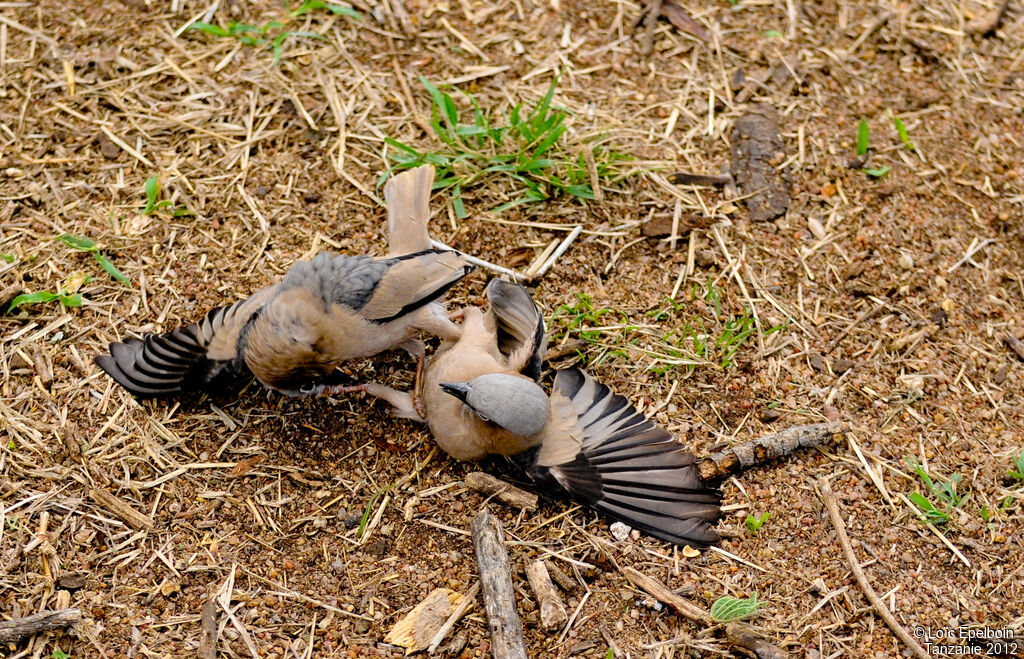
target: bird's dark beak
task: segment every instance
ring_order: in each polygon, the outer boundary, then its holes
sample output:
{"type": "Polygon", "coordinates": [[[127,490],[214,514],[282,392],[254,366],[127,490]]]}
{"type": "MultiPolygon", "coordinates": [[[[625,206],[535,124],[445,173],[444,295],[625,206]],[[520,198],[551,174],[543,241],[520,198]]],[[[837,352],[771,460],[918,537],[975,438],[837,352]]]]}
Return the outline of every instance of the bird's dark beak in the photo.
{"type": "Polygon", "coordinates": [[[464,402],[466,402],[466,398],[470,390],[468,383],[441,383],[440,387],[447,393],[464,402]]]}

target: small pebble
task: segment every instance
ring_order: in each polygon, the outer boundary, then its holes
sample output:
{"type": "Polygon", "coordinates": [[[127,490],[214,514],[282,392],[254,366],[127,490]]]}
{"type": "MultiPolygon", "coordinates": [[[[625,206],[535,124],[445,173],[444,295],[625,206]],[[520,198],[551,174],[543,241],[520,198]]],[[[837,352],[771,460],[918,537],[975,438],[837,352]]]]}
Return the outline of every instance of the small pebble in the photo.
{"type": "Polygon", "coordinates": [[[620,542],[625,541],[629,536],[631,529],[629,526],[621,522],[615,522],[610,525],[610,532],[615,539],[620,542]]]}

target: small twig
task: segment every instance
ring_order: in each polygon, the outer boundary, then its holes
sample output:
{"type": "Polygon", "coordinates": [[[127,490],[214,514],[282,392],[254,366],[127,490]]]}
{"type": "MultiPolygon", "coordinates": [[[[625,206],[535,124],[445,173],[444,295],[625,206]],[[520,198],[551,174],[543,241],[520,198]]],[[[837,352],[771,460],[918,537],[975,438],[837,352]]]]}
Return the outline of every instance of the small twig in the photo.
{"type": "Polygon", "coordinates": [[[475,602],[480,589],[480,582],[476,582],[470,589],[432,639],[427,649],[427,654],[434,654],[440,645],[454,626],[465,614],[468,610],[475,602]]]}
{"type": "Polygon", "coordinates": [[[848,536],[834,495],[828,481],[823,477],[818,479],[818,489],[834,526],[844,554],[857,582],[874,609],[894,633],[918,659],[929,659],[929,654],[917,642],[899,623],[874,591],[855,555],[848,536]]]}
{"type": "Polygon", "coordinates": [[[485,609],[492,640],[492,652],[495,659],[527,659],[527,654],[523,637],[522,626],[516,610],[515,593],[511,578],[509,561],[504,545],[504,536],[502,524],[484,508],[474,519],[471,526],[485,609]]]}
{"type": "Polygon", "coordinates": [[[211,597],[204,605],[201,614],[201,631],[199,645],[197,653],[198,659],[216,659],[217,632],[217,623],[216,618],[217,600],[211,597]]]}
{"type": "Polygon", "coordinates": [[[569,247],[579,236],[583,230],[583,225],[577,225],[563,240],[555,251],[541,267],[537,271],[531,280],[536,280],[543,276],[566,251],[569,247]]]}
{"type": "Polygon", "coordinates": [[[537,495],[525,491],[483,472],[470,472],[464,479],[465,484],[472,489],[493,497],[506,504],[527,511],[536,510],[538,499],[537,495]]]}
{"type": "Polygon", "coordinates": [[[645,31],[642,44],[641,51],[643,55],[651,55],[653,47],[654,34],[657,28],[658,21],[661,15],[663,0],[650,0],[648,7],[648,12],[644,21],[644,25],[645,31]]]}
{"type": "Polygon", "coordinates": [[[139,530],[148,530],[153,528],[154,522],[152,518],[136,510],[128,504],[113,494],[99,487],[92,487],[89,491],[89,497],[106,509],[139,530]]]}
{"type": "Polygon", "coordinates": [[[845,425],[841,422],[796,426],[774,433],[762,436],[713,454],[700,460],[698,464],[698,469],[702,479],[707,482],[721,480],[731,475],[788,455],[801,448],[820,446],[839,441],[845,434],[845,425]]]}
{"type": "Polygon", "coordinates": [[[715,175],[697,174],[686,172],[676,172],[667,177],[672,183],[680,185],[723,186],[733,182],[733,177],[730,175],[715,175]]]}
{"type": "Polygon", "coordinates": [[[0,643],[15,643],[24,638],[33,636],[39,633],[57,630],[74,625],[81,621],[82,615],[79,608],[69,608],[64,610],[54,611],[45,611],[31,616],[9,621],[0,622],[0,643]]]}
{"type": "Polygon", "coordinates": [[[562,345],[553,347],[547,350],[544,355],[543,361],[547,362],[556,361],[562,358],[575,353],[579,350],[585,348],[589,343],[582,339],[574,339],[568,341],[562,345]]]}
{"type": "Polygon", "coordinates": [[[564,604],[550,577],[544,560],[536,560],[527,565],[526,572],[529,583],[537,601],[540,613],[541,626],[549,630],[566,622],[567,614],[564,604]]]}

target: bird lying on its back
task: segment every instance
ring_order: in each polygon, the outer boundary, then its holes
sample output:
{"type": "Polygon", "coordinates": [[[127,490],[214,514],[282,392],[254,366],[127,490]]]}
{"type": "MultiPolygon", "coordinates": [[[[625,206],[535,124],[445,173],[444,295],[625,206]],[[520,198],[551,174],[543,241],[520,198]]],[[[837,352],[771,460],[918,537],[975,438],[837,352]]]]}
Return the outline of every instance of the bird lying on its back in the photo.
{"type": "MultiPolygon", "coordinates": [[[[659,538],[680,545],[707,546],[720,539],[710,524],[720,515],[720,492],[702,483],[692,454],[684,449],[671,434],[640,415],[628,401],[577,368],[557,371],[550,397],[538,384],[545,347],[543,317],[524,288],[494,279],[486,291],[492,307],[486,316],[476,308],[465,309],[461,338],[442,346],[426,367],[423,396],[427,423],[440,447],[457,459],[475,460],[490,454],[511,455],[534,481],[552,493],[568,497],[659,538]]],[[[418,418],[408,395],[372,382],[361,388],[392,403],[398,416],[418,418]]]]}
{"type": "Polygon", "coordinates": [[[458,253],[431,248],[427,227],[433,167],[425,166],[394,176],[385,187],[389,225],[389,253],[388,257],[348,256],[326,252],[292,266],[281,282],[261,290],[245,300],[209,312],[200,322],[169,332],[110,344],[110,355],[98,355],[95,362],[119,384],[136,396],[153,396],[196,390],[210,390],[225,380],[252,374],[266,386],[293,396],[315,395],[344,379],[336,367],[344,361],[402,347],[419,356],[423,345],[413,339],[418,330],[457,340],[461,329],[449,320],[440,298],[472,269],[458,253]]]}

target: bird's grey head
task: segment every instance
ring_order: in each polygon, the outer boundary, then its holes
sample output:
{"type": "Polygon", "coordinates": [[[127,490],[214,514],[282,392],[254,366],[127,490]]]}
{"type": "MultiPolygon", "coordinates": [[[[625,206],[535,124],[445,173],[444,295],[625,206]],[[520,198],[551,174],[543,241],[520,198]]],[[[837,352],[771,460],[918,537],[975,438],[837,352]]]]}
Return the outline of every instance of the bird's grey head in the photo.
{"type": "Polygon", "coordinates": [[[485,374],[464,383],[441,383],[441,388],[447,393],[459,399],[482,419],[494,423],[514,435],[522,437],[531,437],[541,432],[547,422],[548,398],[540,386],[527,378],[501,373],[485,374]]]}

